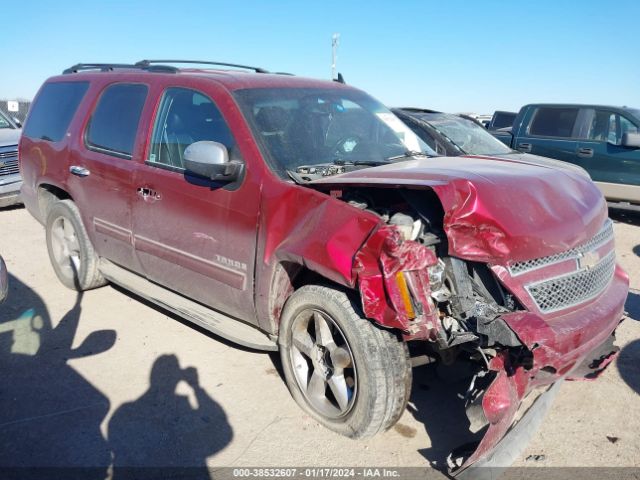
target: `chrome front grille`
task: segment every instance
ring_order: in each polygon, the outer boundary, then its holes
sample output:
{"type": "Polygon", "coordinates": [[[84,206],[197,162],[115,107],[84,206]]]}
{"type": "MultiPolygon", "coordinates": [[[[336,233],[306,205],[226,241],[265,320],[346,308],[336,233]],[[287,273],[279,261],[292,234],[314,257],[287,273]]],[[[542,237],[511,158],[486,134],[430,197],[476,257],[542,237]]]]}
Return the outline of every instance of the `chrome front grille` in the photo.
{"type": "Polygon", "coordinates": [[[607,219],[603,227],[593,238],[581,245],[575,248],[549,256],[515,263],[508,266],[508,270],[512,276],[520,275],[541,268],[570,259],[575,259],[576,261],[587,252],[591,251],[608,242],[614,238],[613,225],[611,220],[607,219]]]}
{"type": "Polygon", "coordinates": [[[18,153],[14,146],[13,149],[0,151],[0,160],[7,158],[16,157],[17,157],[18,153]]]}
{"type": "Polygon", "coordinates": [[[558,277],[530,284],[525,287],[538,308],[544,313],[549,313],[578,305],[594,298],[608,286],[613,277],[616,263],[615,252],[612,250],[597,263],[594,267],[569,273],[558,277]]]}
{"type": "Polygon", "coordinates": [[[13,157],[6,159],[0,157],[0,176],[4,176],[19,173],[18,159],[15,155],[15,152],[13,157]]]}
{"type": "Polygon", "coordinates": [[[16,150],[10,150],[7,152],[0,152],[0,160],[4,159],[2,158],[6,158],[17,157],[18,155],[18,151],[16,150]]]}

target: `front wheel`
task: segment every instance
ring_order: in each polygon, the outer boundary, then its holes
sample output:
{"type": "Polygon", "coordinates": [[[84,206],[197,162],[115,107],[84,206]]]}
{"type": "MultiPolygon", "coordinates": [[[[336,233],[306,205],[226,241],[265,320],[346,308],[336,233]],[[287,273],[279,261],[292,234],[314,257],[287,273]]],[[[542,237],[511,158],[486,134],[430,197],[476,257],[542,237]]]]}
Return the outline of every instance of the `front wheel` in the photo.
{"type": "Polygon", "coordinates": [[[369,437],[394,425],[403,412],[409,397],[411,385],[411,370],[407,346],[395,333],[378,327],[362,316],[345,292],[324,286],[308,285],[297,290],[288,300],[282,313],[279,337],[281,359],[287,383],[293,397],[304,410],[326,427],[343,435],[353,438],[369,437]]]}

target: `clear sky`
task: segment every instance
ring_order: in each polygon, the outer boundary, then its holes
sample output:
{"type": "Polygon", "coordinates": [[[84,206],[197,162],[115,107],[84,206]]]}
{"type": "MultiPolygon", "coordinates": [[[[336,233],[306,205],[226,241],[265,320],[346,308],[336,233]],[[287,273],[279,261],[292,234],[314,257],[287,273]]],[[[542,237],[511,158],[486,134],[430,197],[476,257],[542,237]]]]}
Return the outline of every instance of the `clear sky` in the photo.
{"type": "Polygon", "coordinates": [[[341,33],[337,65],[348,83],[364,89],[389,106],[420,106],[446,111],[490,113],[497,109],[515,110],[529,102],[572,102],[640,106],[640,0],[526,1],[469,0],[305,1],[236,1],[142,0],[138,1],[60,0],[51,1],[9,0],[2,1],[0,98],[31,98],[46,78],[77,62],[130,62],[146,58],[174,58],[236,62],[313,77],[330,77],[332,33],[341,33]]]}

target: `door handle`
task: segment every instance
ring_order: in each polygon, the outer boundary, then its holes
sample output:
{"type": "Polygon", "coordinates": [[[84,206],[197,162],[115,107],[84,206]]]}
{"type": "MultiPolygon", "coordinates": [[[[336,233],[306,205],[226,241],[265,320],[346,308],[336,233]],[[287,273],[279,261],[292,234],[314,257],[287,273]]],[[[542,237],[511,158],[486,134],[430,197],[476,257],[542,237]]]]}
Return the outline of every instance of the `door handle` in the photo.
{"type": "Polygon", "coordinates": [[[524,152],[531,152],[532,146],[532,144],[528,143],[521,143],[517,145],[517,150],[524,152]]]}
{"type": "Polygon", "coordinates": [[[137,187],[137,192],[138,196],[139,196],[146,201],[151,200],[159,200],[161,199],[161,195],[156,191],[150,188],[146,187],[139,187],[138,189],[137,187]]]}
{"type": "Polygon", "coordinates": [[[90,171],[87,169],[83,167],[74,165],[69,168],[70,173],[79,177],[86,177],[90,175],[90,171]]]}
{"type": "Polygon", "coordinates": [[[594,152],[593,148],[579,148],[577,152],[577,156],[581,158],[589,158],[593,157],[594,152]]]}

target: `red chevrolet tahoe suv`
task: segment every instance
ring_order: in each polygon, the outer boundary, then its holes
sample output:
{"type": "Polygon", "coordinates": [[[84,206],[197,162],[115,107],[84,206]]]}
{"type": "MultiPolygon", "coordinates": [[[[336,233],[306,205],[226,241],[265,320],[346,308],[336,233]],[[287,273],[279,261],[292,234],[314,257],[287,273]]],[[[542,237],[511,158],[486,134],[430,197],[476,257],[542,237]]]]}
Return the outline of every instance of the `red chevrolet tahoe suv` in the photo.
{"type": "Polygon", "coordinates": [[[629,279],[616,263],[613,230],[604,199],[590,179],[581,172],[512,159],[468,156],[440,158],[386,108],[363,92],[342,83],[314,80],[221,63],[179,70],[177,61],[142,61],[132,65],[79,64],[44,82],[32,106],[19,147],[23,203],[45,227],[48,251],[57,276],[67,287],[83,290],[114,282],[217,334],[254,349],[279,350],[288,387],[299,405],[322,424],[351,438],[369,436],[392,427],[405,409],[411,390],[412,364],[421,361],[464,362],[473,370],[461,399],[478,434],[477,440],[450,455],[450,471],[462,472],[471,464],[492,465],[499,447],[516,453],[524,434],[540,419],[527,412],[524,430],[517,428],[523,402],[542,392],[535,404],[547,405],[562,379],[595,377],[617,354],[612,335],[622,317],[629,279]]]}

